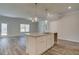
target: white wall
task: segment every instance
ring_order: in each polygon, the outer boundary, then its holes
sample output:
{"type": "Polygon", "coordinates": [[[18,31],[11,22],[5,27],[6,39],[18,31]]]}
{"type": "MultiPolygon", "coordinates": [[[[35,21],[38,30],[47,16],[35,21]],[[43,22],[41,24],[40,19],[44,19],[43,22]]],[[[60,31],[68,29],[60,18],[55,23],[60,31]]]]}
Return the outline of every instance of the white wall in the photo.
{"type": "Polygon", "coordinates": [[[75,12],[67,14],[63,17],[63,18],[58,21],[58,28],[59,38],[62,39],[72,41],[79,42],[79,12],[75,12]]]}
{"type": "Polygon", "coordinates": [[[58,22],[57,21],[53,21],[49,23],[50,27],[49,25],[49,32],[55,33],[56,31],[57,33],[57,29],[58,25],[57,27],[58,22]]]}
{"type": "Polygon", "coordinates": [[[67,14],[61,19],[57,21],[52,22],[54,21],[50,22],[50,32],[58,32],[58,38],[60,39],[72,41],[77,42],[79,42],[79,12],[72,12],[74,13],[69,13],[67,14]]]}

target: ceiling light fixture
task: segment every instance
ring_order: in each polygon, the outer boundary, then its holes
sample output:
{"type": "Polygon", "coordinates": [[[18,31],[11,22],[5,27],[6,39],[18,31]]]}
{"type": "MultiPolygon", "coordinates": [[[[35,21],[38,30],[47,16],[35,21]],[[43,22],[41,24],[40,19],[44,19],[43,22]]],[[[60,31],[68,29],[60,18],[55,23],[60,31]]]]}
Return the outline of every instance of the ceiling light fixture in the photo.
{"type": "Polygon", "coordinates": [[[35,3],[35,14],[33,18],[32,17],[32,22],[37,22],[38,21],[37,12],[37,3],[35,3]]]}
{"type": "Polygon", "coordinates": [[[68,9],[71,9],[71,6],[69,6],[68,9]]]}
{"type": "Polygon", "coordinates": [[[45,10],[46,17],[45,24],[47,24],[48,20],[49,15],[50,17],[50,12],[49,14],[47,7],[45,10]]]}
{"type": "Polygon", "coordinates": [[[46,17],[50,16],[49,15],[47,7],[45,10],[46,17]]]}
{"type": "Polygon", "coordinates": [[[49,17],[53,17],[54,15],[48,12],[48,9],[45,9],[46,17],[48,18],[49,17]]]}
{"type": "Polygon", "coordinates": [[[47,22],[49,21],[45,20],[45,24],[49,23],[47,22]]]}

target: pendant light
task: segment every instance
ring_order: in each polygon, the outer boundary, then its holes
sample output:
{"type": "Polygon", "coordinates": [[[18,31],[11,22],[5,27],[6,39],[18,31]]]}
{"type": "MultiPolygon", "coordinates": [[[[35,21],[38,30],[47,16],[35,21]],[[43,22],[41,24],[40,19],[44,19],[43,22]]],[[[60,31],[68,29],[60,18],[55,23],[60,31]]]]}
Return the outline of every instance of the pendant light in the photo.
{"type": "Polygon", "coordinates": [[[47,7],[45,10],[45,14],[46,18],[45,22],[47,25],[48,19],[48,15],[49,15],[47,7]]]}
{"type": "Polygon", "coordinates": [[[35,13],[33,19],[32,17],[32,22],[37,22],[38,21],[37,12],[37,3],[35,3],[35,13]]]}

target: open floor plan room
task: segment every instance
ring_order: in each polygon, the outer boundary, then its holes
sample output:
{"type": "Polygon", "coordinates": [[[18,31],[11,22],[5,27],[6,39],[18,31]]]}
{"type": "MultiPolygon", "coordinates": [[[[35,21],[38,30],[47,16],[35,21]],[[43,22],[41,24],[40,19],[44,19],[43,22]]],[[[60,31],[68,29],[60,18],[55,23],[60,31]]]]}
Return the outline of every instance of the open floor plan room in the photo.
{"type": "Polygon", "coordinates": [[[78,27],[79,23],[79,3],[0,3],[0,55],[79,55],[79,25],[78,27]]]}

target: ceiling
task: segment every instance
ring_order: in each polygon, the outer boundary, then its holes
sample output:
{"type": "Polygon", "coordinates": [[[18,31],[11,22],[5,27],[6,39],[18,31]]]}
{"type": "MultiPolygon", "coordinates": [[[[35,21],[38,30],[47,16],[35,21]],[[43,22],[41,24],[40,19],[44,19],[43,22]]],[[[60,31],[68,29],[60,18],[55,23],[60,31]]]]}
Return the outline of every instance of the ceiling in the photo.
{"type": "Polygon", "coordinates": [[[29,20],[33,17],[36,16],[41,20],[45,19],[43,20],[47,19],[46,14],[46,13],[45,9],[48,9],[47,13],[49,13],[49,17],[48,18],[52,20],[59,19],[57,18],[63,16],[63,13],[74,10],[79,10],[79,4],[75,3],[77,4],[71,3],[73,4],[59,3],[38,3],[36,7],[34,3],[15,3],[17,4],[13,3],[0,3],[0,15],[11,17],[15,17],[24,18],[29,20]],[[71,10],[68,10],[68,6],[71,6],[72,7],[71,10]]]}

